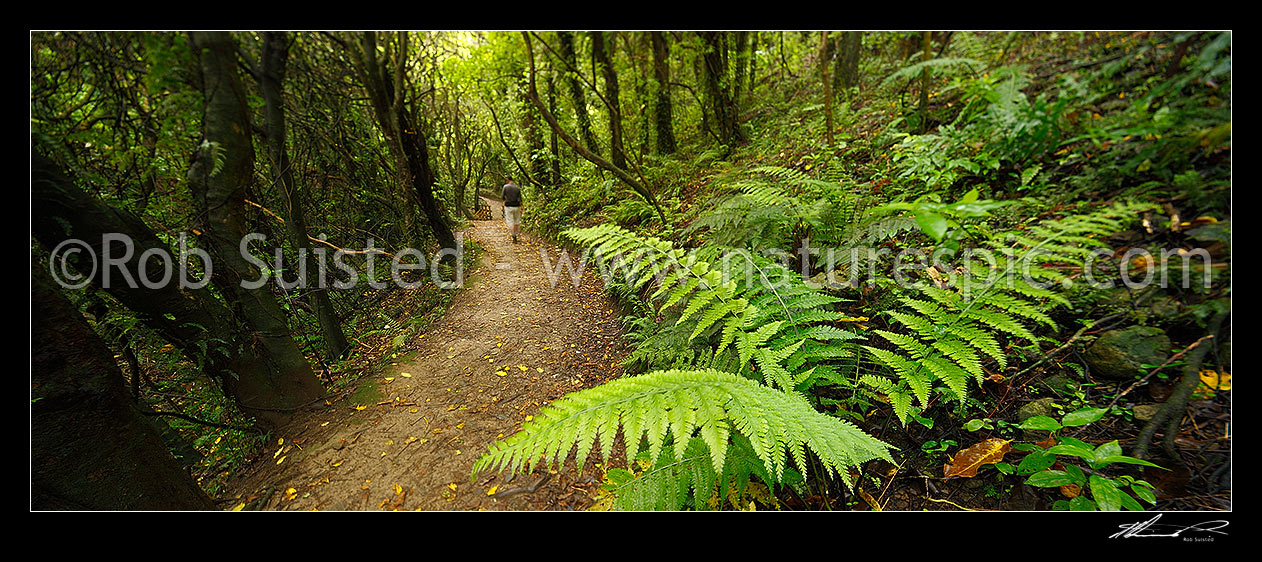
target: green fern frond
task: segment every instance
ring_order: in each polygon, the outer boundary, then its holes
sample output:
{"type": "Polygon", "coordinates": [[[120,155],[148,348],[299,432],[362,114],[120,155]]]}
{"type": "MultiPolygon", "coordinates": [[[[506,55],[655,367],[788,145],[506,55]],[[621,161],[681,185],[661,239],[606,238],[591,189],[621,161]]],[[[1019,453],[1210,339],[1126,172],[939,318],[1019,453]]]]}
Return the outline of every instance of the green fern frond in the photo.
{"type": "Polygon", "coordinates": [[[1120,229],[1147,204],[1119,203],[1094,213],[1051,220],[983,243],[997,254],[989,265],[969,263],[960,279],[953,278],[951,289],[922,284],[916,289],[929,300],[904,296],[900,301],[911,311],[888,311],[889,316],[913,335],[878,330],[874,332],[893,344],[894,350],[866,346],[871,355],[899,376],[899,384],[861,378],[888,395],[904,385],[924,406],[929,390],[925,382],[931,377],[943,383],[960,401],[966,397],[969,377],[979,382],[984,379],[983,357],[994,360],[1002,370],[1008,363],[996,333],[1037,343],[1040,338],[1025,324],[1032,321],[1055,329],[1056,323],[1046,311],[1050,306],[1069,306],[1069,300],[1049,287],[1038,287],[1025,279],[1015,279],[1015,272],[1033,279],[1060,281],[1068,277],[1056,269],[1062,264],[1081,265],[1101,239],[1120,229]]]}
{"type": "Polygon", "coordinates": [[[607,475],[610,484],[603,487],[614,494],[613,509],[626,511],[679,510],[689,506],[698,511],[718,509],[743,495],[750,477],[756,475],[765,482],[774,481],[753,451],[747,439],[739,435],[734,435],[720,474],[715,472],[705,442],[699,438],[690,439],[682,459],[675,457],[672,450],[667,450],[639,474],[620,469],[611,469],[607,475]]]}
{"type": "MultiPolygon", "coordinates": [[[[487,453],[474,464],[473,477],[485,470],[529,471],[546,461],[549,467],[568,458],[570,450],[591,451],[591,442],[600,439],[602,460],[608,462],[610,446],[619,426],[627,442],[636,443],[644,436],[654,457],[659,456],[671,435],[676,457],[683,458],[690,439],[697,435],[707,443],[715,472],[722,473],[725,455],[718,444],[727,442],[728,432],[735,431],[749,439],[752,448],[773,479],[781,478],[791,456],[799,470],[806,471],[805,450],[814,453],[828,474],[842,477],[850,484],[846,469],[877,458],[891,460],[888,445],[867,435],[848,422],[819,413],[804,399],[763,386],[742,377],[712,370],[696,371],[675,370],[619,379],[591,389],[573,393],[545,407],[533,422],[527,422],[518,433],[491,445],[487,453]]],[[[576,458],[580,471],[585,458],[576,458]]]]}

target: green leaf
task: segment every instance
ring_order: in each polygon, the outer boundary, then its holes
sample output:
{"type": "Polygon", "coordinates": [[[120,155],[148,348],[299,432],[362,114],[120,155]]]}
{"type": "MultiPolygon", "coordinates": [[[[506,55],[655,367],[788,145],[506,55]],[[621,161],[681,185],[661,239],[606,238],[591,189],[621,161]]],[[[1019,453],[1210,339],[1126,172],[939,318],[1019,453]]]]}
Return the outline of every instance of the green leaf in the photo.
{"type": "Polygon", "coordinates": [[[1098,461],[1100,459],[1112,456],[1121,456],[1123,451],[1118,441],[1114,440],[1100,445],[1095,450],[1094,460],[1098,461]]]}
{"type": "Polygon", "coordinates": [[[1155,493],[1150,488],[1137,484],[1132,484],[1131,487],[1132,492],[1140,499],[1152,505],[1156,505],[1155,493]]]}
{"type": "Polygon", "coordinates": [[[1074,482],[1080,485],[1085,485],[1087,482],[1087,478],[1083,472],[1082,469],[1074,465],[1067,465],[1066,471],[1074,478],[1074,482]]]}
{"type": "Polygon", "coordinates": [[[1056,462],[1056,456],[1045,452],[1034,452],[1025,456],[1019,464],[1016,471],[1020,474],[1029,474],[1037,472],[1050,467],[1056,462]]]}
{"type": "Polygon", "coordinates": [[[1152,467],[1161,469],[1165,468],[1150,462],[1132,457],[1119,455],[1117,456],[1110,456],[1094,459],[1094,462],[1098,464],[1102,467],[1110,464],[1117,463],[1133,464],[1152,467]]]}
{"type": "Polygon", "coordinates": [[[1057,487],[1072,484],[1074,484],[1074,478],[1065,471],[1051,470],[1044,471],[1035,473],[1026,480],[1026,484],[1039,487],[1057,487]]]}
{"type": "Polygon", "coordinates": [[[1090,450],[1094,450],[1094,447],[1087,443],[1077,439],[1070,437],[1059,437],[1060,444],[1064,445],[1068,445],[1084,449],[1090,450]]]}
{"type": "Polygon", "coordinates": [[[1093,497],[1101,511],[1120,511],[1122,501],[1120,497],[1122,494],[1115,486],[1111,480],[1093,474],[1089,479],[1089,484],[1093,497]]]}
{"type": "Polygon", "coordinates": [[[924,211],[919,211],[914,214],[916,222],[919,227],[925,234],[929,236],[936,242],[940,242],[945,234],[948,227],[947,219],[940,214],[924,211]]]}
{"type": "Polygon", "coordinates": [[[1070,500],[1069,505],[1070,511],[1096,511],[1096,503],[1081,495],[1070,500]]]}
{"type": "Polygon", "coordinates": [[[1024,421],[1018,426],[1020,429],[1056,431],[1062,428],[1062,425],[1053,418],[1045,416],[1033,416],[1024,421]]]}
{"type": "Polygon", "coordinates": [[[1079,457],[1088,460],[1094,459],[1095,452],[1093,450],[1080,447],[1073,445],[1062,444],[1051,447],[1047,451],[1048,453],[1056,455],[1069,455],[1079,457]]]}
{"type": "Polygon", "coordinates": [[[1125,493],[1119,490],[1117,496],[1125,509],[1132,511],[1143,511],[1143,507],[1133,498],[1125,493]]]}
{"type": "Polygon", "coordinates": [[[1075,427],[1089,424],[1099,420],[1107,413],[1107,409],[1101,408],[1084,408],[1065,415],[1061,423],[1064,427],[1075,427]]]}
{"type": "Polygon", "coordinates": [[[1017,466],[1017,474],[1033,474],[1038,471],[1046,469],[1056,463],[1056,455],[1047,455],[1047,451],[1037,451],[1025,456],[1017,466]]]}
{"type": "Polygon", "coordinates": [[[967,422],[964,426],[965,430],[972,432],[976,431],[980,429],[985,425],[986,421],[985,419],[972,419],[967,422]]]}

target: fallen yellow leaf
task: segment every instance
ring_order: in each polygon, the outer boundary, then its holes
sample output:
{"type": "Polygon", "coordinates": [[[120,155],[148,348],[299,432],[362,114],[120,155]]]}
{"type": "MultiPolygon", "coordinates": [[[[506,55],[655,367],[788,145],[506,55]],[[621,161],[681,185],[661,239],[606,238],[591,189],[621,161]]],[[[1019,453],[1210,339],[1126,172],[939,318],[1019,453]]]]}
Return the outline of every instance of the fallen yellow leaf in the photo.
{"type": "Polygon", "coordinates": [[[237,505],[230,510],[232,511],[240,511],[247,505],[244,502],[237,505]]]}
{"type": "Polygon", "coordinates": [[[453,491],[457,490],[457,484],[455,483],[452,483],[448,484],[448,488],[449,488],[453,491]]]}
{"type": "Polygon", "coordinates": [[[1231,390],[1230,382],[1231,378],[1229,373],[1223,372],[1220,376],[1217,370],[1208,369],[1200,371],[1200,379],[1205,385],[1213,389],[1218,390],[1227,391],[1231,390]]]}
{"type": "Polygon", "coordinates": [[[496,492],[498,488],[498,485],[494,486],[488,490],[487,495],[489,496],[493,496],[496,492]]]}
{"type": "Polygon", "coordinates": [[[275,463],[278,465],[284,462],[287,458],[287,456],[283,456],[275,463]]]}
{"type": "Polygon", "coordinates": [[[367,406],[365,405],[360,405],[355,407],[356,410],[361,411],[365,409],[366,409],[367,406]]]}

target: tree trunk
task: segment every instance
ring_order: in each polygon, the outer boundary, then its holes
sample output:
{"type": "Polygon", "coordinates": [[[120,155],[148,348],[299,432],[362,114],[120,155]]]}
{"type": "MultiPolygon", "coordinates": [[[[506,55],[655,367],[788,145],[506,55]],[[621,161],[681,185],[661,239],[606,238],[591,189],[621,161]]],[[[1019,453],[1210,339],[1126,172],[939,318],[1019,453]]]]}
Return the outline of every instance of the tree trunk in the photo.
{"type": "MultiPolygon", "coordinates": [[[[289,39],[284,32],[265,32],[263,36],[262,65],[258,76],[265,104],[264,111],[268,150],[274,177],[283,199],[286,215],[285,227],[291,244],[300,257],[304,255],[312,257],[303,208],[304,192],[295,181],[286,141],[287,133],[283,89],[288,56],[289,39]]],[[[335,359],[341,357],[349,346],[331,301],[326,287],[319,286],[313,267],[299,269],[307,274],[304,285],[316,312],[328,357],[335,359]]]]}
{"type": "MultiPolygon", "coordinates": [[[[562,179],[560,155],[558,141],[558,136],[555,130],[551,130],[549,147],[551,156],[550,161],[551,180],[554,188],[558,188],[561,184],[562,179]]],[[[555,82],[554,78],[555,70],[548,73],[547,87],[548,89],[548,110],[555,115],[557,110],[556,107],[556,101],[555,82]]]]}
{"type": "Polygon", "coordinates": [[[829,32],[821,31],[818,63],[823,89],[824,104],[826,119],[826,134],[827,146],[831,148],[834,143],[833,138],[834,132],[833,103],[831,85],[831,80],[829,74],[830,62],[829,58],[832,43],[829,39],[829,32]]]}
{"type": "MultiPolygon", "coordinates": [[[[549,170],[543,156],[545,148],[543,138],[539,128],[537,112],[527,98],[522,98],[521,103],[522,112],[521,125],[529,153],[528,164],[530,171],[529,178],[533,179],[538,187],[542,190],[544,179],[548,177],[549,170]]],[[[519,86],[524,89],[524,83],[519,86]]]]}
{"type": "Polygon", "coordinates": [[[531,41],[528,33],[523,31],[522,35],[526,46],[529,65],[527,92],[531,100],[549,125],[564,141],[582,157],[600,168],[610,172],[643,197],[656,211],[663,224],[667,224],[664,213],[651,191],[624,169],[614,166],[608,161],[586,149],[573,138],[562,130],[554,115],[545,108],[538,95],[535,76],[535,66],[531,41]]]}
{"type": "Polygon", "coordinates": [[[31,510],[193,510],[214,509],[213,503],[171,455],[152,425],[144,418],[126,391],[126,384],[111,353],[74,306],[58,290],[44,266],[33,264],[31,286],[31,510]]]}
{"type": "Polygon", "coordinates": [[[835,90],[846,90],[859,85],[859,79],[858,68],[862,46],[862,31],[845,31],[839,40],[840,46],[840,52],[836,59],[834,75],[835,90]]]}
{"type": "MultiPolygon", "coordinates": [[[[118,267],[95,267],[91,281],[95,286],[104,290],[137,315],[144,323],[182,351],[191,362],[202,365],[205,373],[223,385],[225,395],[234,397],[242,411],[257,418],[261,425],[271,429],[288,423],[292,411],[310,399],[304,383],[292,388],[281,373],[271,371],[272,362],[262,358],[253,334],[234,320],[232,315],[193,274],[189,275],[190,286],[181,288],[177,279],[147,287],[141,284],[140,256],[151,250],[174,258],[178,263],[169,264],[178,272],[188,268],[179,251],[173,252],[138,217],[114,208],[82,191],[50,160],[38,154],[32,154],[32,234],[45,248],[54,248],[71,237],[87,242],[93,254],[101,258],[106,255],[103,241],[107,235],[115,235],[132,242],[135,251],[118,267]]],[[[110,252],[114,257],[126,255],[115,242],[110,252]]],[[[90,268],[88,263],[76,264],[85,274],[90,268]]],[[[215,260],[212,267],[221,268],[222,264],[215,260]]],[[[150,271],[149,278],[159,277],[150,271]]]]}
{"type": "Polygon", "coordinates": [[[601,155],[599,145],[595,140],[591,130],[590,121],[583,91],[576,76],[569,73],[579,71],[573,41],[573,32],[567,31],[558,31],[559,44],[562,57],[567,67],[571,70],[566,73],[566,80],[575,111],[580,135],[586,147],[594,154],[601,155]]]}
{"type": "Polygon", "coordinates": [[[658,154],[672,154],[676,149],[676,142],[673,132],[673,121],[670,88],[669,46],[661,31],[651,31],[650,36],[653,48],[653,59],[654,73],[657,83],[657,90],[655,112],[657,139],[658,154]]]}
{"type": "Polygon", "coordinates": [[[706,88],[709,100],[722,142],[730,147],[745,141],[745,135],[738,125],[738,108],[731,92],[726,35],[721,32],[708,31],[699,33],[705,43],[705,52],[703,56],[706,80],[706,88]]]}
{"type": "Polygon", "coordinates": [[[405,109],[403,101],[405,86],[403,72],[407,50],[407,32],[401,32],[393,61],[388,56],[379,60],[375,31],[361,34],[359,49],[347,45],[358,76],[367,93],[378,124],[387,140],[398,170],[411,190],[412,200],[418,204],[440,246],[444,248],[455,248],[455,238],[449,222],[433,193],[435,175],[431,167],[424,132],[420,130],[418,120],[405,109]]]}
{"type": "Polygon", "coordinates": [[[254,156],[248,107],[238,71],[235,44],[226,32],[200,33],[191,33],[193,46],[200,53],[201,77],[203,88],[203,142],[189,168],[189,186],[203,225],[203,242],[214,260],[213,276],[216,286],[235,316],[241,320],[256,339],[254,345],[274,368],[275,386],[286,392],[285,401],[291,408],[319,399],[324,393],[310,366],[292,338],[285,313],[274,299],[268,284],[252,289],[244,285],[260,278],[259,272],[245,257],[240,247],[246,233],[244,200],[247,187],[252,185],[254,177],[254,156]]]}
{"type": "Polygon", "coordinates": [[[754,30],[750,39],[749,53],[749,57],[747,62],[748,68],[746,79],[746,91],[752,100],[756,83],[757,65],[757,56],[758,46],[760,39],[760,32],[754,30]]]}
{"type": "Polygon", "coordinates": [[[742,98],[742,89],[745,84],[746,80],[745,76],[748,71],[748,64],[750,57],[747,48],[749,41],[750,32],[746,31],[735,31],[736,44],[733,50],[735,57],[733,76],[732,97],[735,103],[739,105],[742,98]]]}
{"type": "MultiPolygon", "coordinates": [[[[927,66],[922,69],[920,84],[919,101],[920,126],[922,133],[929,130],[928,108],[929,89],[931,77],[931,71],[927,66]]],[[[922,55],[922,62],[926,62],[930,60],[932,56],[932,31],[924,31],[921,42],[923,50],[922,55]]]]}
{"type": "Polygon", "coordinates": [[[626,158],[623,143],[622,119],[619,99],[620,93],[617,75],[606,49],[604,33],[600,31],[591,31],[593,56],[603,75],[605,86],[605,97],[609,107],[611,154],[611,163],[620,168],[626,168],[626,158]]]}

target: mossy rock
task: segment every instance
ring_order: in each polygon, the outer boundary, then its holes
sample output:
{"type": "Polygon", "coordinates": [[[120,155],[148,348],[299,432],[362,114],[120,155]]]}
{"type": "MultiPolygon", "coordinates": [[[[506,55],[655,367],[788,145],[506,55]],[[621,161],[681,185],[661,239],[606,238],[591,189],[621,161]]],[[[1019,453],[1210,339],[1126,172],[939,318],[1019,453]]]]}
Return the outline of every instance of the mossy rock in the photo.
{"type": "Polygon", "coordinates": [[[1162,406],[1161,404],[1140,404],[1133,406],[1132,411],[1134,419],[1137,423],[1142,425],[1152,419],[1162,406]]]}
{"type": "MultiPolygon", "coordinates": [[[[1057,418],[1057,410],[1055,406],[1056,398],[1052,397],[1045,397],[1030,402],[1022,406],[1017,413],[1018,424],[1032,417],[1041,416],[1057,418]]],[[[1022,436],[1023,440],[1035,442],[1045,440],[1050,436],[1050,432],[1045,430],[1035,430],[1025,429],[1022,436]]]]}
{"type": "Polygon", "coordinates": [[[1085,353],[1084,357],[1094,376],[1107,379],[1130,380],[1143,369],[1142,365],[1158,365],[1164,363],[1170,356],[1171,342],[1163,330],[1153,327],[1134,326],[1123,329],[1104,332],[1085,353]]]}

